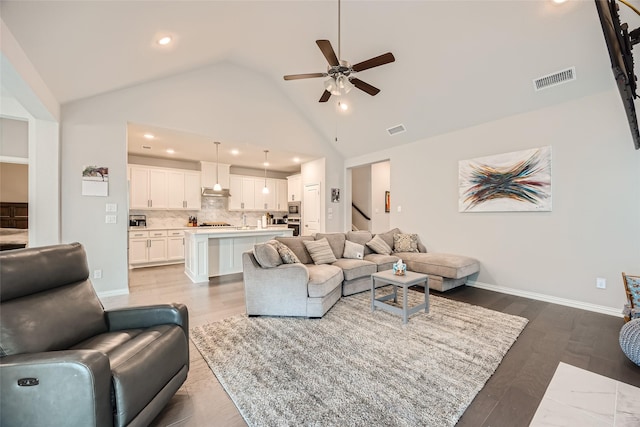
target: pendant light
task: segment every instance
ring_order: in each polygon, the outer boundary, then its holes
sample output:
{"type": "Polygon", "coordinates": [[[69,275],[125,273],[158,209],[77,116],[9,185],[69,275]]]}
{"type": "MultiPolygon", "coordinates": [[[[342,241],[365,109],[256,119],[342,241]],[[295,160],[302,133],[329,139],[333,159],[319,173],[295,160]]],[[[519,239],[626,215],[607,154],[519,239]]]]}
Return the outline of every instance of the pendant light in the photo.
{"type": "Polygon", "coordinates": [[[264,194],[268,194],[269,193],[269,189],[267,186],[267,163],[268,165],[267,158],[267,154],[269,150],[264,150],[265,155],[264,168],[264,186],[262,190],[263,195],[264,194]]]}
{"type": "Polygon", "coordinates": [[[215,141],[214,143],[216,146],[216,182],[213,188],[215,192],[216,191],[221,191],[222,187],[219,182],[219,171],[218,173],[219,167],[219,160],[218,151],[220,143],[221,142],[215,141]]]}

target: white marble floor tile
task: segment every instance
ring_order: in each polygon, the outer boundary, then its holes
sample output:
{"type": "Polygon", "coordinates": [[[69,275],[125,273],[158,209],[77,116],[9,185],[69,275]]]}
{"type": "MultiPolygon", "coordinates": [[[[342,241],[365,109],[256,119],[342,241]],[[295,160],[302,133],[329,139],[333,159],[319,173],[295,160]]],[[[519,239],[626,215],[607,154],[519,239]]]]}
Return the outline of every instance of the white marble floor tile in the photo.
{"type": "Polygon", "coordinates": [[[530,426],[539,427],[572,426],[640,427],[640,389],[617,381],[561,362],[558,366],[532,421],[530,426]]]}
{"type": "Polygon", "coordinates": [[[554,375],[545,393],[544,398],[551,399],[559,403],[587,412],[593,417],[598,418],[613,425],[616,406],[616,381],[603,376],[586,371],[561,362],[558,366],[554,375]]]}
{"type": "Polygon", "coordinates": [[[551,399],[543,398],[529,427],[573,427],[577,426],[586,427],[612,427],[613,421],[606,421],[599,418],[594,418],[588,413],[580,409],[565,405],[551,399]]]}
{"type": "Polygon", "coordinates": [[[615,427],[636,427],[640,426],[640,388],[635,387],[624,383],[618,382],[617,399],[615,422],[615,427]]]}

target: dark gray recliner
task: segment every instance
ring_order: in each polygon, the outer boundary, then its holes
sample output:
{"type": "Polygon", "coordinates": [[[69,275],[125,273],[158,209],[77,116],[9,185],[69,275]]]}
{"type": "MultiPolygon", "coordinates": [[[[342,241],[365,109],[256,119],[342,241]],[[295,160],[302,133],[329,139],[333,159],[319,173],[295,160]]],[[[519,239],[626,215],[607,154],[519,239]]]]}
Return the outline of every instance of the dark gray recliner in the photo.
{"type": "Polygon", "coordinates": [[[79,243],[1,252],[0,259],[0,426],[145,426],[153,420],[186,379],[189,366],[188,315],[186,306],[179,304],[158,305],[105,311],[91,284],[85,251],[79,243]]]}

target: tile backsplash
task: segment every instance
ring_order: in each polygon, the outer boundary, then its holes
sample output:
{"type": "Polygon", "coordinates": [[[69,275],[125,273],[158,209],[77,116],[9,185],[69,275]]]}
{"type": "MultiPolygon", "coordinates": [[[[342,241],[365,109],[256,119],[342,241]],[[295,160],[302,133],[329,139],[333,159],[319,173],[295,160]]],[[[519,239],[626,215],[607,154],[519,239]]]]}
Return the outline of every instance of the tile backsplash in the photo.
{"type": "MultiPolygon", "coordinates": [[[[198,220],[198,224],[205,222],[226,222],[230,224],[238,226],[242,225],[242,211],[228,211],[228,198],[202,197],[201,210],[130,210],[128,214],[135,215],[146,215],[147,227],[154,228],[162,228],[183,227],[187,226],[189,216],[196,216],[198,220]]],[[[246,225],[256,225],[258,221],[264,213],[260,211],[246,211],[246,225]]],[[[286,211],[282,212],[268,212],[276,218],[282,218],[286,211]]]]}

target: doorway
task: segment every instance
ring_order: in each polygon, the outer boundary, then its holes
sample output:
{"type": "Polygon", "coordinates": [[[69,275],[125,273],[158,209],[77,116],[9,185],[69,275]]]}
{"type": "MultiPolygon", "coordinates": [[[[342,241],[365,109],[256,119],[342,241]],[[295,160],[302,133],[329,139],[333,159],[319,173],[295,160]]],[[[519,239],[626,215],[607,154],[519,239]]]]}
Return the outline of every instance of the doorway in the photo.
{"type": "Polygon", "coordinates": [[[389,160],[351,168],[351,187],[352,205],[350,211],[351,230],[366,230],[376,234],[390,229],[390,207],[389,203],[392,196],[390,189],[390,170],[391,164],[389,160]]]}
{"type": "Polygon", "coordinates": [[[300,233],[303,235],[311,235],[321,231],[320,219],[321,215],[321,195],[320,184],[310,184],[304,186],[304,194],[303,198],[304,202],[303,213],[303,218],[304,230],[300,233]]]}

